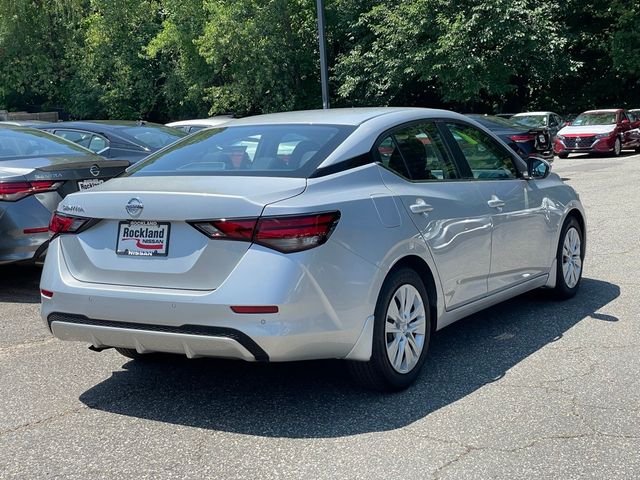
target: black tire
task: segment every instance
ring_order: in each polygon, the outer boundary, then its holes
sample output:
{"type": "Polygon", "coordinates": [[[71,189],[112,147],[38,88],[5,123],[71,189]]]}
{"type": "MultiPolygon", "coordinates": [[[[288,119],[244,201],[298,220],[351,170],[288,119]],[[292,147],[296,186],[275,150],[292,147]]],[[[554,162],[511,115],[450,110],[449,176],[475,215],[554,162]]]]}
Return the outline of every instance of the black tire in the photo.
{"type": "Polygon", "coordinates": [[[580,225],[576,218],[572,216],[565,220],[560,235],[557,249],[556,260],[557,264],[556,273],[556,285],[551,291],[552,295],[558,299],[568,299],[573,297],[577,292],[581,283],[584,264],[585,249],[584,238],[584,234],[580,225]],[[577,283],[572,287],[568,286],[563,273],[563,245],[567,234],[572,228],[577,231],[580,241],[580,258],[582,266],[577,283]]]}
{"type": "Polygon", "coordinates": [[[640,146],[638,147],[636,147],[635,150],[636,153],[640,153],[640,146]]]}
{"type": "Polygon", "coordinates": [[[617,137],[614,143],[613,154],[615,157],[619,157],[621,155],[622,151],[622,143],[620,137],[617,137]]]}
{"type": "Polygon", "coordinates": [[[560,159],[567,159],[569,156],[569,154],[565,152],[562,152],[557,154],[560,159]]]}
{"type": "Polygon", "coordinates": [[[372,354],[371,359],[365,362],[353,361],[349,363],[350,372],[355,380],[362,386],[368,389],[386,392],[400,391],[409,387],[417,378],[426,360],[431,333],[431,321],[428,295],[425,287],[420,277],[414,270],[407,268],[402,268],[391,273],[384,282],[375,309],[372,354]],[[425,309],[425,332],[422,350],[414,367],[406,373],[400,373],[394,369],[388,356],[387,351],[385,328],[388,307],[398,289],[407,284],[413,286],[418,291],[425,309]]]}

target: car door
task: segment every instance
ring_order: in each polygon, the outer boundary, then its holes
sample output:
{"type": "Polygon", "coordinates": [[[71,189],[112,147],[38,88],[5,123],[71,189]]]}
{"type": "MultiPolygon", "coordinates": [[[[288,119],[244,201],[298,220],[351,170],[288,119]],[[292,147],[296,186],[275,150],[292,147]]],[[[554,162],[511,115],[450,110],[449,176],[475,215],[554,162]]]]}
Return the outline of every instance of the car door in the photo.
{"type": "Polygon", "coordinates": [[[376,145],[374,152],[383,168],[381,172],[383,181],[402,203],[409,217],[420,232],[432,255],[443,290],[445,307],[450,310],[485,296],[487,292],[487,279],[490,268],[491,236],[491,212],[473,183],[463,179],[435,123],[426,121],[403,126],[383,136],[376,145]]]}
{"type": "Polygon", "coordinates": [[[523,179],[515,163],[515,156],[488,134],[472,125],[454,122],[445,122],[445,126],[452,142],[452,147],[468,167],[466,174],[478,190],[484,202],[492,211],[491,217],[492,222],[491,261],[488,289],[489,294],[511,287],[548,272],[550,266],[548,262],[553,230],[549,222],[544,194],[535,182],[523,179]]]}

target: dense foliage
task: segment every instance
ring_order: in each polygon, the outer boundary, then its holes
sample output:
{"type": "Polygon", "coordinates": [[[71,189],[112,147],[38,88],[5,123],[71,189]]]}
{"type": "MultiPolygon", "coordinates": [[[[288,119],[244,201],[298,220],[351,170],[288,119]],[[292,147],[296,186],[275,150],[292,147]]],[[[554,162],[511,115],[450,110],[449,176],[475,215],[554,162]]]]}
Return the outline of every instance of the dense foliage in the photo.
{"type": "MultiPolygon", "coordinates": [[[[146,118],[160,121],[228,112],[241,114],[321,107],[315,0],[31,0],[0,0],[0,108],[33,110],[56,108],[75,118],[146,118]]],[[[637,0],[458,0],[326,0],[333,106],[370,105],[407,105],[445,107],[468,111],[507,111],[546,108],[568,113],[592,107],[619,106],[640,107],[640,5],[637,0]]]]}

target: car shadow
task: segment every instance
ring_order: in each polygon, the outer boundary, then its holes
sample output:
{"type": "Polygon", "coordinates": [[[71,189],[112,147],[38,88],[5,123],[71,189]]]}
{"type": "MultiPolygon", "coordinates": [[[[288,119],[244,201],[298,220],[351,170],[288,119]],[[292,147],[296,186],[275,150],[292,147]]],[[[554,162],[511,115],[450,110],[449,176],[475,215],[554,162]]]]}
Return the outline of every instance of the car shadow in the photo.
{"type": "Polygon", "coordinates": [[[39,285],[42,270],[41,265],[35,264],[14,264],[8,265],[0,266],[0,302],[21,303],[41,303],[39,285]]]}
{"type": "Polygon", "coordinates": [[[129,361],[109,378],[82,394],[79,399],[90,408],[123,415],[180,425],[237,433],[269,437],[310,438],[329,438],[396,429],[407,425],[470,394],[479,388],[504,376],[506,371],[549,343],[558,341],[566,331],[587,317],[608,322],[618,321],[616,317],[596,312],[621,294],[618,286],[602,281],[585,278],[577,297],[565,302],[550,301],[543,291],[532,292],[476,314],[435,334],[424,371],[416,384],[404,392],[384,394],[360,390],[353,383],[342,361],[303,362],[284,364],[258,364],[207,359],[189,360],[177,357],[150,363],[129,361]]]}

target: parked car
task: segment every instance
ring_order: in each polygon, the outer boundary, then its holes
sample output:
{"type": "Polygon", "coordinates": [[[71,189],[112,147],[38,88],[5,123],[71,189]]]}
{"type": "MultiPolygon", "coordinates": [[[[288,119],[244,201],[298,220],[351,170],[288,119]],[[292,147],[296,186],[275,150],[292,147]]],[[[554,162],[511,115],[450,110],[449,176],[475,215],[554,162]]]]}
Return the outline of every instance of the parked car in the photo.
{"type": "Polygon", "coordinates": [[[190,134],[206,128],[221,126],[230,121],[235,117],[223,115],[202,119],[185,120],[168,123],[165,126],[176,128],[190,134]]]}
{"type": "Polygon", "coordinates": [[[512,119],[506,119],[494,116],[477,114],[468,114],[467,116],[475,120],[490,130],[525,159],[530,156],[537,156],[551,162],[553,161],[553,154],[551,138],[547,128],[543,127],[526,127],[516,124],[512,119]]]}
{"type": "Polygon", "coordinates": [[[7,125],[17,126],[30,127],[34,127],[34,126],[46,123],[48,123],[40,120],[6,120],[4,121],[0,121],[0,126],[7,125]]]}
{"type": "Polygon", "coordinates": [[[71,121],[36,125],[35,127],[49,132],[78,144],[108,159],[127,160],[131,164],[168,145],[187,135],[180,130],[149,122],[133,121],[71,121]]]}
{"type": "Polygon", "coordinates": [[[38,250],[49,238],[48,227],[51,216],[59,203],[67,194],[90,188],[122,172],[129,163],[121,161],[108,161],[73,143],[39,130],[3,125],[0,129],[0,264],[38,259],[45,250],[38,250]]]}
{"type": "Polygon", "coordinates": [[[122,355],[142,361],[152,352],[171,352],[193,357],[210,356],[267,362],[337,358],[347,360],[356,380],[373,389],[396,390],[410,386],[423,366],[432,333],[472,313],[532,289],[547,287],[562,299],[574,295],[579,287],[585,250],[585,216],[577,195],[539,158],[522,159],[489,130],[465,116],[446,111],[415,108],[368,108],[280,113],[234,120],[224,128],[200,131],[129,168],[123,175],[89,192],[67,196],[51,221],[52,237],[41,280],[42,318],[56,338],[89,342],[94,350],[115,347],[122,355]],[[259,139],[254,157],[232,157],[248,139],[259,139]],[[297,143],[286,160],[279,152],[281,145],[297,143]]]}
{"type": "Polygon", "coordinates": [[[554,151],[561,158],[567,158],[570,153],[611,153],[617,157],[625,149],[634,149],[640,152],[640,138],[636,133],[640,127],[640,123],[632,122],[623,109],[608,109],[604,110],[590,110],[578,115],[571,124],[561,129],[558,134],[554,146],[554,151]]]}
{"type": "Polygon", "coordinates": [[[515,124],[525,128],[546,128],[548,131],[552,145],[559,130],[565,126],[565,120],[559,115],[553,112],[543,111],[538,112],[531,112],[519,113],[510,118],[515,124]]]}

